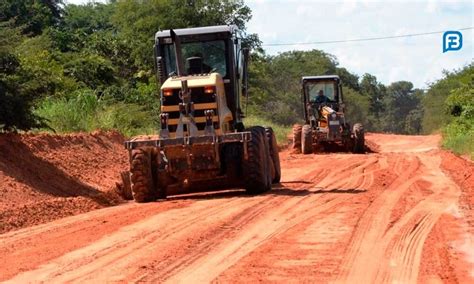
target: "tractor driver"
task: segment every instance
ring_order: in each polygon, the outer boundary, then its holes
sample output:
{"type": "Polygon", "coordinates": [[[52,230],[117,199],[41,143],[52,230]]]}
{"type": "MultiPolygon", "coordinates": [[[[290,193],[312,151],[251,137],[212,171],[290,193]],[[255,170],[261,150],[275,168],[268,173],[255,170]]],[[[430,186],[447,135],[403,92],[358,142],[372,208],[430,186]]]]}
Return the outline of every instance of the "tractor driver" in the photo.
{"type": "Polygon", "coordinates": [[[323,90],[319,90],[318,95],[315,100],[315,103],[321,104],[322,103],[326,103],[330,102],[330,99],[324,95],[323,90]]]}

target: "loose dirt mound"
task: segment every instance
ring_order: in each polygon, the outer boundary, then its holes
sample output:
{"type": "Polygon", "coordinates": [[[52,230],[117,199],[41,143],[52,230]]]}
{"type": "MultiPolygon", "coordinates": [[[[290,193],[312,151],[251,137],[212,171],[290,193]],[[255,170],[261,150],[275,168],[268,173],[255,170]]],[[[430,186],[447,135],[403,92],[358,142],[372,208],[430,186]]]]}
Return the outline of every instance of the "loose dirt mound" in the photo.
{"type": "Polygon", "coordinates": [[[459,204],[460,208],[466,216],[466,220],[469,226],[470,230],[470,234],[474,236],[474,162],[466,159],[460,158],[449,152],[442,151],[441,155],[443,159],[441,165],[442,169],[448,173],[458,185],[459,187],[463,189],[460,197],[459,204]]]}
{"type": "Polygon", "coordinates": [[[90,134],[76,134],[63,136],[46,134],[32,135],[4,134],[0,136],[0,213],[0,233],[23,227],[33,225],[119,203],[122,199],[114,193],[114,186],[119,176],[119,172],[127,168],[127,154],[123,147],[124,138],[118,133],[112,132],[97,132],[90,134]]]}

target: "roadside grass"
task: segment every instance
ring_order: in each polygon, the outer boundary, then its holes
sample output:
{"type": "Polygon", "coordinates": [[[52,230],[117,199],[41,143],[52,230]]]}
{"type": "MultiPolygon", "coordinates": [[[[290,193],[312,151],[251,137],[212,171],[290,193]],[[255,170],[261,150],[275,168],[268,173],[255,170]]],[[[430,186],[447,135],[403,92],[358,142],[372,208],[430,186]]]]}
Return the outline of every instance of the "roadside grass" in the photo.
{"type": "Polygon", "coordinates": [[[246,127],[255,126],[266,126],[270,127],[274,130],[277,141],[279,145],[286,145],[288,141],[287,135],[290,133],[291,129],[292,126],[288,126],[275,123],[263,118],[253,115],[249,115],[244,119],[244,123],[246,127]]]}
{"type": "Polygon", "coordinates": [[[443,135],[443,147],[451,150],[455,153],[461,155],[468,155],[472,161],[474,158],[474,119],[467,121],[459,122],[456,120],[452,122],[444,128],[443,135]]]}
{"type": "Polygon", "coordinates": [[[157,131],[158,125],[154,120],[153,116],[149,111],[145,111],[142,107],[136,104],[102,100],[97,98],[94,94],[88,93],[83,93],[69,98],[52,98],[41,102],[34,112],[41,117],[46,119],[48,126],[52,129],[41,129],[44,130],[53,130],[58,133],[67,133],[83,131],[86,132],[91,132],[98,129],[103,130],[117,130],[126,136],[130,137],[138,134],[151,134],[157,131]]]}
{"type": "MultiPolygon", "coordinates": [[[[96,130],[116,130],[128,137],[141,134],[153,134],[157,132],[158,124],[155,119],[156,115],[154,115],[149,111],[144,110],[139,104],[119,102],[105,99],[100,99],[93,93],[86,92],[82,91],[69,97],[53,98],[43,100],[35,110],[35,114],[47,120],[47,124],[52,129],[40,129],[43,131],[55,131],[56,133],[89,132],[96,130]]],[[[287,136],[291,130],[291,126],[282,125],[254,115],[249,115],[244,122],[247,127],[256,125],[273,127],[279,145],[287,144],[287,136]]]]}

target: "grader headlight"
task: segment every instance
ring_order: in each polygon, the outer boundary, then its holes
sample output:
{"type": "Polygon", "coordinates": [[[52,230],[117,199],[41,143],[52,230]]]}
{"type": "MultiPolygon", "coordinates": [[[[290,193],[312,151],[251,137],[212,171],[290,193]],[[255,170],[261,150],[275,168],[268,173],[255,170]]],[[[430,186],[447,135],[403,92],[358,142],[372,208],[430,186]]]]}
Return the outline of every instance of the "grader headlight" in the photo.
{"type": "Polygon", "coordinates": [[[163,92],[163,96],[168,97],[168,96],[172,96],[173,94],[173,90],[171,89],[164,89],[163,92]]]}
{"type": "Polygon", "coordinates": [[[207,94],[214,94],[215,92],[215,86],[205,86],[204,88],[204,92],[207,94]]]}

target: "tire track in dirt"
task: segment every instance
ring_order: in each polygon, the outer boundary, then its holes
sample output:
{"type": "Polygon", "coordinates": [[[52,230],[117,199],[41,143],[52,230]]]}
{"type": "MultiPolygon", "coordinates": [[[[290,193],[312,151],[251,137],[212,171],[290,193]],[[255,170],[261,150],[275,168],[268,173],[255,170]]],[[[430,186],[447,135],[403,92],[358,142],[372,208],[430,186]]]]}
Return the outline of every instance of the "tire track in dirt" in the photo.
{"type": "MultiPolygon", "coordinates": [[[[151,223],[155,217],[142,221],[147,225],[141,224],[135,224],[128,228],[124,228],[127,232],[122,236],[112,236],[103,241],[108,244],[102,247],[96,244],[71,253],[53,262],[55,265],[48,264],[35,271],[21,275],[11,280],[31,279],[30,277],[40,276],[49,281],[74,281],[81,282],[90,279],[98,280],[100,279],[106,280],[115,279],[111,275],[118,275],[125,271],[128,275],[132,263],[139,263],[142,258],[150,257],[150,254],[154,249],[150,244],[160,243],[163,239],[163,232],[150,233],[149,231],[141,232],[146,227],[152,227],[151,223]],[[130,237],[130,232],[134,232],[134,236],[130,237]],[[143,251],[145,246],[147,252],[143,251]],[[161,237],[156,235],[160,233],[161,237]]],[[[181,231],[171,230],[165,236],[176,238],[180,233],[185,236],[188,230],[194,232],[198,231],[195,227],[211,228],[209,224],[199,224],[199,219],[203,219],[204,208],[195,209],[201,214],[193,220],[193,218],[181,226],[186,228],[181,231]]],[[[221,213],[223,212],[232,218],[230,213],[238,214],[242,209],[242,200],[236,198],[233,203],[226,200],[220,207],[211,206],[214,210],[208,214],[209,217],[217,214],[226,215],[221,213]]],[[[251,204],[246,205],[250,207],[262,202],[256,196],[251,204]]],[[[295,204],[288,204],[286,210],[289,211],[295,204]]],[[[265,196],[265,198],[276,198],[276,196],[265,196]]],[[[183,216],[183,219],[187,220],[187,216],[183,216]]],[[[121,280],[118,276],[115,280],[121,280]]],[[[158,245],[155,250],[160,249],[158,245]]],[[[161,217],[165,220],[168,217],[161,217]]],[[[311,175],[310,171],[307,175],[311,175]]]]}
{"type": "MultiPolygon", "coordinates": [[[[174,256],[171,262],[169,261],[165,264],[160,262],[158,267],[154,267],[154,271],[159,271],[159,277],[156,281],[165,279],[172,275],[176,271],[192,263],[203,254],[207,253],[213,249],[214,245],[223,239],[228,238],[236,234],[250,222],[265,212],[265,210],[278,206],[286,200],[278,200],[274,197],[270,197],[258,202],[256,205],[250,206],[229,220],[217,225],[217,224],[212,228],[208,228],[210,237],[204,238],[206,240],[194,246],[190,252],[184,253],[178,257],[174,256]]],[[[149,275],[149,271],[143,274],[135,277],[133,282],[140,281],[150,282],[145,277],[149,275]]]]}
{"type": "Polygon", "coordinates": [[[415,206],[400,218],[384,237],[385,241],[383,245],[387,247],[385,259],[390,262],[386,265],[382,265],[377,280],[385,282],[400,282],[405,283],[417,281],[423,246],[428,235],[442,214],[451,206],[455,205],[456,201],[460,194],[459,188],[439,170],[440,160],[428,155],[424,155],[420,157],[424,169],[423,174],[420,178],[431,182],[429,188],[433,193],[422,200],[415,206]]]}
{"type": "MultiPolygon", "coordinates": [[[[284,207],[274,209],[267,213],[265,217],[243,229],[244,233],[239,236],[228,243],[214,244],[214,252],[208,252],[205,254],[201,252],[196,252],[200,257],[170,278],[165,282],[172,283],[187,283],[191,281],[201,283],[206,282],[210,282],[227,269],[244,257],[277,236],[286,232],[294,227],[327,211],[335,208],[341,203],[351,198],[350,196],[339,196],[335,193],[324,193],[321,197],[317,196],[310,196],[304,199],[298,204],[293,204],[292,200],[286,203],[284,207]],[[260,228],[266,228],[262,232],[260,228]]],[[[337,172],[333,172],[320,182],[313,186],[310,190],[314,192],[320,192],[322,186],[329,188],[341,185],[347,188],[353,188],[360,184],[365,184],[365,179],[359,180],[360,176],[370,176],[371,173],[364,173],[363,168],[377,162],[377,158],[371,158],[364,162],[359,161],[347,167],[355,167],[355,171],[351,172],[349,178],[345,179],[341,178],[341,174],[337,172]]],[[[146,278],[141,280],[153,282],[164,280],[161,278],[146,278]]],[[[343,171],[343,175],[347,175],[347,172],[343,171]]]]}
{"type": "Polygon", "coordinates": [[[297,190],[307,186],[308,181],[310,183],[326,172],[319,169],[312,170],[296,178],[296,181],[290,181],[293,186],[291,190],[291,194],[287,196],[278,192],[288,191],[286,187],[274,190],[267,194],[271,195],[258,203],[266,205],[261,208],[254,207],[249,208],[250,217],[243,214],[244,218],[236,223],[232,223],[236,220],[231,220],[223,226],[218,226],[212,230],[212,237],[206,238],[204,243],[194,246],[184,252],[179,258],[175,257],[177,263],[167,262],[153,267],[153,272],[147,271],[131,277],[126,281],[144,281],[148,282],[163,281],[173,274],[194,262],[203,255],[207,254],[218,244],[223,240],[234,238],[239,234],[241,230],[246,231],[249,223],[255,219],[262,219],[267,215],[267,211],[279,208],[286,213],[290,212],[293,207],[298,207],[308,198],[307,193],[297,190]],[[274,204],[266,204],[270,202],[274,204]]]}
{"type": "Polygon", "coordinates": [[[353,240],[343,265],[343,272],[338,276],[337,281],[374,282],[390,282],[411,283],[417,281],[419,269],[424,242],[441,215],[450,206],[455,204],[460,192],[456,185],[439,170],[440,159],[435,160],[430,154],[418,153],[404,155],[406,160],[416,159],[417,163],[410,163],[409,169],[404,171],[403,161],[399,160],[394,167],[394,172],[400,174],[396,181],[384,192],[378,198],[367,210],[362,217],[354,234],[353,240]],[[392,224],[389,223],[390,215],[401,196],[411,188],[417,188],[417,181],[423,181],[431,186],[423,189],[433,191],[430,195],[419,200],[417,204],[411,208],[392,224]]]}
{"type": "MultiPolygon", "coordinates": [[[[371,187],[374,181],[374,173],[381,171],[383,167],[379,164],[379,155],[372,155],[364,161],[359,160],[347,166],[345,162],[341,164],[333,164],[334,168],[354,168],[350,171],[334,171],[314,184],[313,190],[317,192],[324,192],[327,199],[321,199],[316,202],[308,202],[301,211],[295,210],[296,220],[273,236],[271,241],[261,243],[231,265],[221,271],[220,275],[213,273],[217,278],[213,278],[208,274],[198,280],[206,282],[231,282],[243,275],[247,275],[246,281],[253,282],[262,280],[258,277],[253,279],[257,267],[261,267],[266,271],[271,271],[271,282],[283,282],[289,279],[296,279],[313,282],[315,265],[319,261],[317,252],[321,251],[321,244],[314,240],[303,240],[303,244],[294,237],[299,236],[304,236],[306,231],[316,224],[321,224],[328,228],[340,228],[340,225],[330,221],[337,215],[336,219],[340,220],[341,212],[346,207],[342,206],[356,199],[352,193],[362,193],[361,197],[366,195],[367,189],[371,187]],[[279,258],[282,253],[286,256],[283,260],[279,258]],[[330,203],[326,206],[321,204],[321,202],[330,203]],[[283,252],[279,249],[280,245],[284,247],[283,252]],[[297,267],[293,265],[297,263],[297,267]]],[[[186,277],[190,272],[195,276],[195,272],[186,270],[180,273],[169,282],[184,282],[191,280],[191,276],[186,277]]],[[[311,233],[319,233],[324,240],[322,229],[314,227],[311,233]]],[[[333,235],[329,238],[334,239],[333,235]]]]}
{"type": "Polygon", "coordinates": [[[191,218],[187,217],[189,213],[187,209],[176,209],[170,210],[125,227],[111,235],[105,237],[93,244],[71,252],[42,266],[37,269],[20,274],[9,281],[13,282],[24,282],[31,278],[40,281],[46,281],[67,282],[81,275],[95,272],[100,269],[111,265],[127,257],[134,258],[139,256],[141,251],[146,250],[149,244],[155,242],[160,238],[164,239],[172,237],[181,230],[194,226],[199,226],[199,222],[216,214],[224,212],[226,207],[231,210],[227,210],[228,214],[234,213],[237,209],[238,198],[233,198],[225,203],[218,204],[220,200],[210,200],[211,206],[203,204],[197,204],[193,206],[193,213],[191,218]],[[158,223],[162,226],[157,228],[158,223]]]}
{"type": "Polygon", "coordinates": [[[153,204],[137,204],[133,203],[120,206],[107,208],[91,213],[70,217],[47,224],[23,229],[0,235],[0,269],[0,281],[5,280],[21,271],[35,269],[38,265],[58,257],[68,252],[90,244],[109,234],[117,231],[122,227],[139,221],[140,220],[170,209],[188,206],[192,202],[185,202],[181,203],[168,203],[158,207],[153,204]],[[33,233],[29,234],[30,228],[33,233]]]}
{"type": "MultiPolygon", "coordinates": [[[[139,255],[138,251],[143,244],[147,242],[149,243],[159,241],[155,235],[162,232],[158,229],[157,233],[152,233],[152,229],[144,231],[145,224],[133,224],[120,230],[118,234],[122,233],[123,237],[117,237],[111,236],[102,241],[102,246],[95,244],[80,250],[71,252],[70,256],[66,255],[54,261],[55,265],[48,264],[49,268],[42,267],[35,272],[47,277],[44,279],[51,279],[51,277],[59,277],[55,280],[63,279],[67,278],[59,278],[64,274],[74,271],[75,274],[79,274],[79,267],[92,273],[96,271],[90,267],[88,271],[84,266],[97,265],[99,271],[103,265],[108,265],[114,262],[113,260],[122,258],[129,253],[135,255],[139,255]],[[138,244],[130,245],[126,243],[132,243],[138,239],[138,234],[142,240],[138,241],[138,244]],[[114,253],[113,247],[121,248],[114,253]],[[61,274],[54,274],[53,271],[61,271],[61,274]],[[87,254],[91,257],[82,257],[87,254]]],[[[183,216],[185,223],[178,228],[184,228],[191,224],[195,226],[200,219],[203,219],[203,213],[207,210],[211,210],[207,217],[215,216],[220,213],[233,208],[232,212],[236,213],[243,209],[238,206],[244,206],[242,198],[233,198],[233,202],[226,200],[216,201],[221,203],[218,207],[210,205],[210,209],[202,208],[193,208],[197,216],[190,220],[187,216],[183,216]]],[[[261,201],[258,196],[253,199],[249,198],[250,202],[247,206],[252,206],[261,201]]],[[[152,217],[141,222],[146,224],[153,223],[149,219],[161,217],[152,217]]],[[[172,229],[166,236],[176,235],[177,231],[172,229]]],[[[22,279],[28,279],[28,273],[20,277],[25,277],[22,279]]],[[[264,198],[272,198],[272,196],[267,196],[264,198]]],[[[127,259],[126,263],[130,263],[127,259]]],[[[164,218],[163,223],[167,218],[164,218]]],[[[74,224],[74,221],[69,222],[74,224]]],[[[91,275],[87,272],[86,275],[91,275]]]]}
{"type": "MultiPolygon", "coordinates": [[[[229,243],[216,244],[214,251],[207,254],[202,254],[202,252],[198,252],[201,257],[196,259],[192,264],[188,264],[183,270],[179,271],[166,281],[169,283],[188,283],[192,281],[203,283],[211,281],[220,274],[243,257],[276,236],[286,231],[309,218],[313,217],[321,212],[337,206],[340,202],[345,201],[341,198],[332,200],[327,197],[322,197],[320,201],[325,202],[320,206],[316,206],[312,203],[317,200],[314,198],[307,198],[305,204],[300,204],[295,211],[287,210],[294,207],[295,204],[289,203],[284,207],[266,214],[265,219],[252,224],[252,226],[246,227],[244,233],[242,233],[234,240],[229,243]],[[260,228],[265,228],[264,232],[260,228]],[[272,223],[270,219],[274,219],[272,223]]],[[[158,279],[146,279],[144,280],[153,282],[158,279]]]]}
{"type": "Polygon", "coordinates": [[[373,201],[363,214],[356,225],[351,242],[344,261],[341,268],[341,273],[335,281],[342,282],[354,281],[358,283],[371,282],[375,279],[379,260],[383,255],[383,251],[379,250],[376,243],[382,238],[385,228],[389,225],[391,212],[401,196],[416,180],[416,172],[418,171],[420,163],[416,157],[408,157],[406,161],[402,160],[399,156],[396,156],[393,168],[396,174],[400,173],[396,179],[373,201]],[[408,162],[408,167],[404,164],[401,162],[408,162]],[[401,170],[405,167],[405,171],[401,170]]]}

